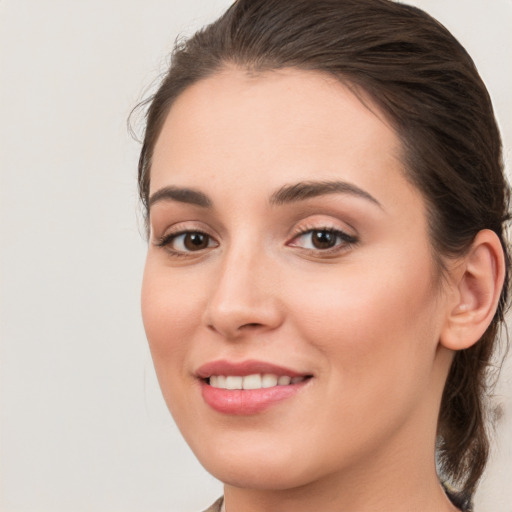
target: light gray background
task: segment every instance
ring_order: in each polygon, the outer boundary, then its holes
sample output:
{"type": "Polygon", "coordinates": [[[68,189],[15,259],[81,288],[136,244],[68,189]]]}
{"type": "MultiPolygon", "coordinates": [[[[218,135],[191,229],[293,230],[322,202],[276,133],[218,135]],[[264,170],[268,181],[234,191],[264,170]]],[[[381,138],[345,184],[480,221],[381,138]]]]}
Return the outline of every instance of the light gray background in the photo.
{"type": "MultiPolygon", "coordinates": [[[[0,284],[1,342],[1,465],[0,510],[4,512],[199,511],[221,494],[221,486],[199,466],[170,419],[158,389],[139,314],[139,291],[145,248],[137,222],[136,167],[139,145],[128,136],[125,123],[129,112],[165,66],[166,57],[178,32],[187,34],[212,19],[231,2],[227,0],[0,0],[0,130],[1,280],[0,284]]],[[[492,94],[505,141],[505,154],[509,171],[512,160],[512,67],[512,0],[417,0],[410,2],[426,9],[447,25],[471,52],[492,94]]],[[[499,445],[478,497],[479,511],[512,512],[512,372],[509,366],[503,373],[499,390],[506,413],[498,432],[499,445]]]]}

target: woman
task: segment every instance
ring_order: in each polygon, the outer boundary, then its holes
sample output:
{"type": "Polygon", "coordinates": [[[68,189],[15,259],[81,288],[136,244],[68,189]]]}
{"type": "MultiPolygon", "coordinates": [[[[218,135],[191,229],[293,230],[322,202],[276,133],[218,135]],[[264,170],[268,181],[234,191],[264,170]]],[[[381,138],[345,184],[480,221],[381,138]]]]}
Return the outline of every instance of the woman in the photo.
{"type": "Polygon", "coordinates": [[[139,165],[140,196],[147,213],[149,244],[142,294],[143,320],[163,395],[183,435],[204,467],[225,484],[223,497],[210,510],[243,511],[433,511],[470,510],[472,496],[488,457],[485,409],[487,373],[506,306],[509,262],[503,227],[508,218],[508,190],[503,175],[500,138],[487,92],[468,54],[442,26],[420,10],[386,0],[237,0],[224,16],[176,48],[168,74],[149,103],[146,132],[139,165]]]}

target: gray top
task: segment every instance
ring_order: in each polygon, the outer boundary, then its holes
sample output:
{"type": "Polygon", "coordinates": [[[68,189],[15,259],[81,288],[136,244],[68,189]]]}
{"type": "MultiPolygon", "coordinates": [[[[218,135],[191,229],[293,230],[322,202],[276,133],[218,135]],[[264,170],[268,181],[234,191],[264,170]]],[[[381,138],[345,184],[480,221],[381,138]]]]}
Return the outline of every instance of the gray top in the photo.
{"type": "Polygon", "coordinates": [[[210,507],[203,511],[206,512],[225,512],[223,496],[214,502],[210,507]]]}

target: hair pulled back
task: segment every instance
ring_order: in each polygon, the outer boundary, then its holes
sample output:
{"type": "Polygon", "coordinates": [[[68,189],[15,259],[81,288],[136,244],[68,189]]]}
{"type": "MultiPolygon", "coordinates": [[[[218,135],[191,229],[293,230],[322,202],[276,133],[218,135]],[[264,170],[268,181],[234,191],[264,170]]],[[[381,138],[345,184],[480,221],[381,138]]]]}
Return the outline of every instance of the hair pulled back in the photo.
{"type": "Polygon", "coordinates": [[[500,137],[488,93],[468,53],[441,24],[419,9],[387,0],[238,0],[218,20],[174,48],[170,67],[157,92],[148,100],[147,123],[139,164],[139,188],[141,200],[147,212],[152,152],[166,116],[174,101],[187,87],[232,65],[258,72],[290,67],[331,74],[356,91],[362,91],[381,109],[400,137],[407,176],[422,193],[427,203],[431,243],[442,276],[443,259],[465,254],[479,230],[489,229],[498,234],[505,252],[507,267],[505,284],[494,319],[481,339],[470,348],[456,353],[443,395],[438,427],[438,459],[441,475],[470,497],[483,471],[488,457],[489,445],[485,414],[491,361],[507,302],[509,258],[504,236],[504,225],[509,215],[508,187],[504,179],[500,137]]]}

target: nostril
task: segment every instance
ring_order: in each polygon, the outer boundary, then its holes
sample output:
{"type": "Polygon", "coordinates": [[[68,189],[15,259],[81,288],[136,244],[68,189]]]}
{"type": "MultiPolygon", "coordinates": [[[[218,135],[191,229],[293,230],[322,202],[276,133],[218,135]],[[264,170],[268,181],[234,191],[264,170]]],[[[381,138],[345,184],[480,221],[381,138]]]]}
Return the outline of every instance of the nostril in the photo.
{"type": "Polygon", "coordinates": [[[247,328],[255,328],[260,327],[263,325],[259,323],[248,323],[241,326],[240,329],[247,328]]]}
{"type": "Polygon", "coordinates": [[[214,324],[208,324],[207,327],[210,330],[216,333],[229,337],[237,338],[245,333],[247,334],[254,330],[260,329],[265,326],[263,323],[251,322],[252,323],[247,323],[237,326],[233,326],[225,328],[220,328],[214,324]]]}

